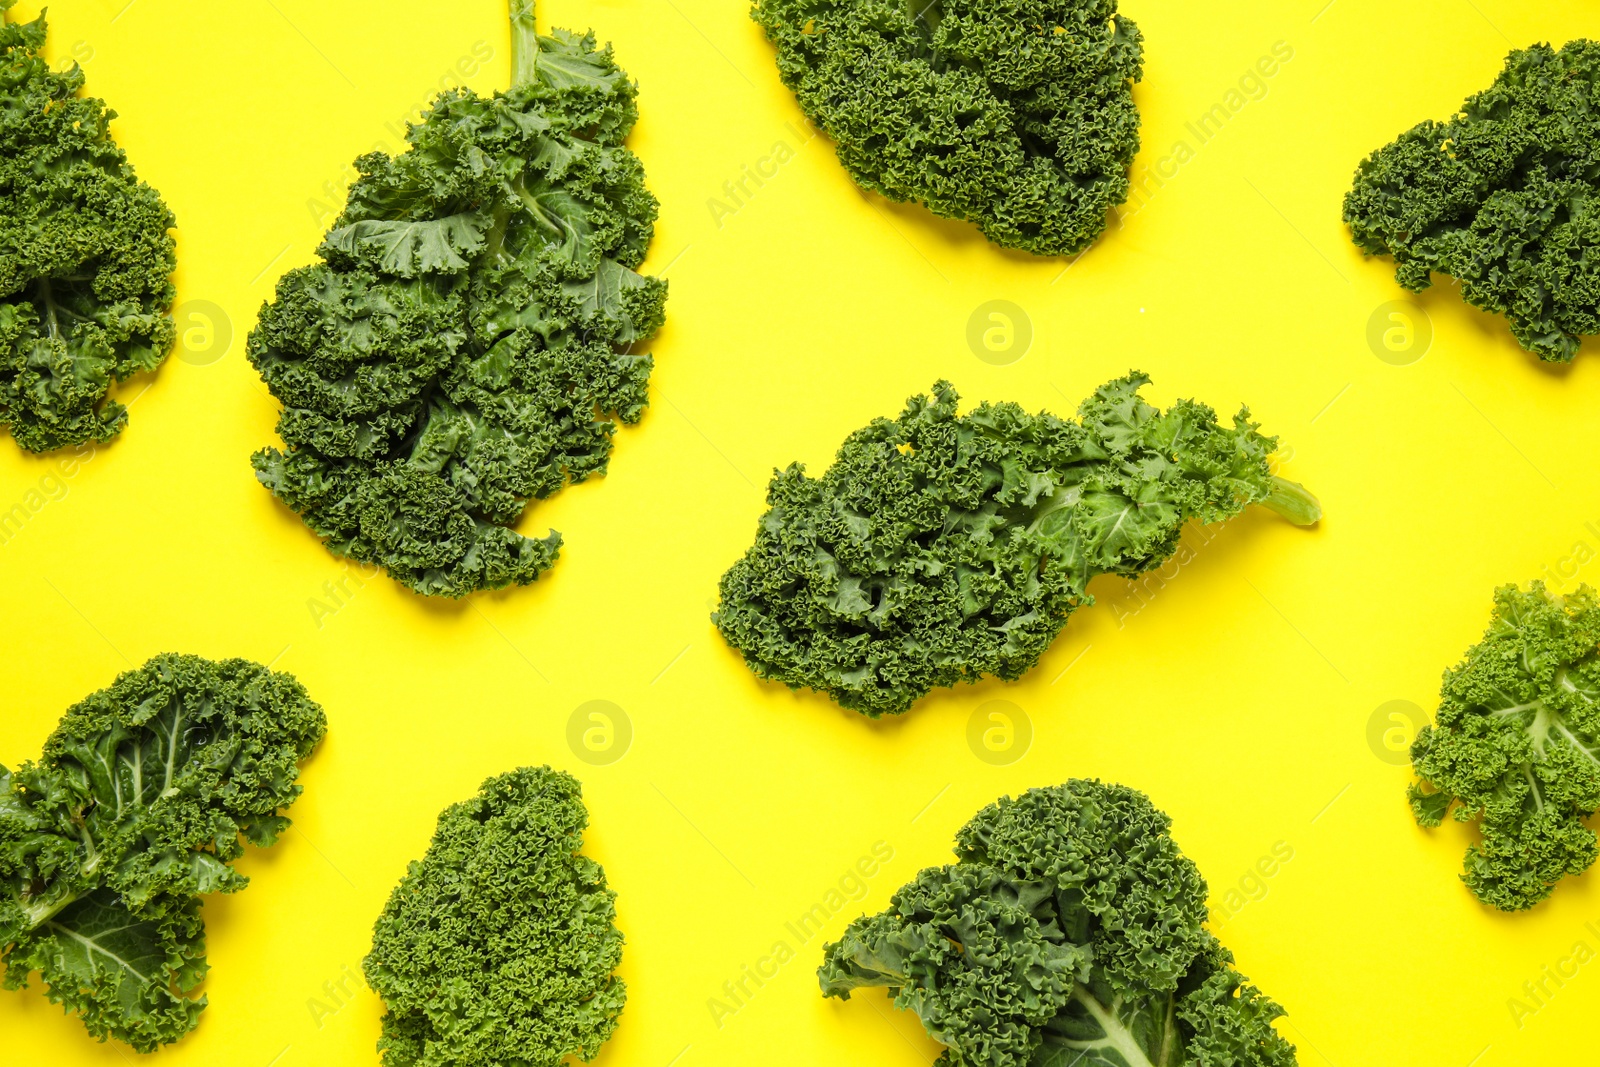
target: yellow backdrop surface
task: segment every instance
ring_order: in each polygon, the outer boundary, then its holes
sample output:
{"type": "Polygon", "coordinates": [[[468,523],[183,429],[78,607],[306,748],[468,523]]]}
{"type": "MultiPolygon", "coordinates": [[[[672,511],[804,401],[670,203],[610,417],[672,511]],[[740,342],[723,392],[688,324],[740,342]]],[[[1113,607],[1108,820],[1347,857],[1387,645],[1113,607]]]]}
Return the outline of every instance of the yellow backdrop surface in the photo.
{"type": "MultiPolygon", "coordinates": [[[[1600,895],[1595,876],[1569,880],[1533,913],[1507,917],[1476,904],[1456,878],[1469,829],[1418,830],[1406,810],[1404,746],[1449,665],[1482,633],[1495,585],[1542,576],[1563,590],[1600,575],[1600,358],[1590,344],[1570,369],[1542,366],[1446,284],[1402,308],[1390,264],[1361,259],[1340,223],[1340,199],[1361,156],[1490,82],[1510,47],[1600,34],[1600,14],[1583,2],[1303,0],[1212,5],[1127,0],[1147,42],[1137,194],[1092,251],[1071,263],[999,251],[970,228],[862,193],[804,124],[741,0],[544,0],[539,24],[594,29],[640,84],[642,117],[632,140],[663,209],[646,271],[672,283],[647,418],[619,434],[610,474],[530,509],[522,529],[565,533],[562,561],[532,588],[432,603],[335,559],[253,479],[248,454],[273,441],[277,407],[244,358],[244,339],[278,275],[309,260],[364,151],[400,147],[404,122],[443,85],[502,88],[510,76],[503,2],[62,0],[51,10],[51,55],[80,61],[134,164],[177,213],[181,353],[117,395],[135,400],[128,432],[67,468],[0,441],[2,687],[0,764],[32,758],[66,706],[161,651],[249,657],[294,672],[326,708],[330,724],[283,842],[242,861],[251,888],[207,903],[210,1006],[197,1033],[153,1059],[171,1065],[373,1064],[381,1004],[357,979],[375,915],[444,807],[511,766],[546,763],[578,773],[593,817],[588,845],[618,892],[630,1002],[601,1065],[930,1064],[939,1048],[879,994],[825,1002],[813,978],[822,945],[923,867],[948,861],[953,831],[997,795],[1092,775],[1147,790],[1210,882],[1214,925],[1249,977],[1289,1010],[1282,1027],[1307,1065],[1518,1065],[1592,1060],[1600,979],[1600,895]],[[1195,395],[1229,415],[1243,401],[1285,445],[1280,469],[1321,496],[1327,519],[1309,532],[1259,513],[1187,537],[1181,558],[1142,586],[1108,578],[1027,678],[938,693],[900,720],[877,723],[755,679],[708,622],[719,575],[752,539],[771,468],[799,459],[819,471],[847,432],[946,377],[971,401],[1009,399],[1066,413],[1094,386],[1133,367],[1153,374],[1152,400],[1195,395]],[[1032,329],[1027,351],[968,344],[973,313],[993,299],[1015,303],[1032,329]],[[611,752],[603,731],[570,742],[573,713],[593,700],[613,704],[611,752]]],[[[5,1061],[120,1065],[135,1054],[93,1042],[35,990],[0,995],[5,1061]]]]}

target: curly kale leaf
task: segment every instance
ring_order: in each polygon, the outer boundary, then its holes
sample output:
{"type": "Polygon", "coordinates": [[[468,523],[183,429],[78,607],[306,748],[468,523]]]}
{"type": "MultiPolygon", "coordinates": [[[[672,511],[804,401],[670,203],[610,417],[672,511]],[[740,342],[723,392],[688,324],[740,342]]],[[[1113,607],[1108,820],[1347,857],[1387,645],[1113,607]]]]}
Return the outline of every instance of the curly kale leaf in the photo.
{"type": "Polygon", "coordinates": [[[858,183],[893,200],[921,202],[937,215],[974,222],[992,242],[1042,255],[1070,254],[1089,246],[1105,228],[1108,211],[1125,200],[1129,190],[1128,169],[1139,147],[1139,116],[1131,90],[1142,74],[1142,37],[1132,21],[1116,14],[1116,0],[928,0],[910,4],[885,0],[759,0],[751,14],[776,46],[780,79],[795,93],[804,112],[836,142],[839,159],[858,183]]]}
{"type": "Polygon", "coordinates": [[[1428,287],[1433,271],[1458,279],[1463,296],[1471,305],[1506,317],[1518,342],[1547,361],[1571,361],[1583,335],[1600,332],[1600,89],[1600,43],[1575,39],[1557,51],[1544,44],[1511,53],[1493,86],[1467,99],[1458,113],[1445,122],[1424,121],[1363,161],[1344,203],[1344,216],[1356,243],[1365,253],[1393,255],[1400,284],[1415,292],[1428,287]]]}
{"type": "Polygon", "coordinates": [[[798,463],[773,477],[754,546],[723,576],[715,623],[758,676],[827,692],[843,705],[873,717],[903,712],[930,690],[992,675],[1014,681],[1037,662],[1077,607],[1092,602],[1087,583],[1101,573],[1137,576],[1172,555],[1186,520],[1221,521],[1258,502],[1301,523],[1315,522],[1320,508],[1301,487],[1271,475],[1267,462],[1277,440],[1260,434],[1243,409],[1227,429],[1205,405],[1184,399],[1162,413],[1138,397],[1145,375],[1134,373],[1103,385],[1080,409],[1080,422],[1026,412],[1014,403],[987,404],[957,416],[958,395],[946,381],[935,384],[933,397],[912,397],[898,420],[880,418],[849,437],[822,478],[811,479],[798,463]]]}
{"type": "Polygon", "coordinates": [[[387,1004],[379,1047],[386,1067],[516,1064],[528,1067],[557,1067],[572,1055],[589,1062],[613,1033],[625,1001],[625,984],[615,976],[624,939],[615,926],[614,893],[607,886],[603,868],[580,853],[588,818],[577,779],[542,766],[525,768],[487,780],[476,796],[445,810],[424,859],[411,863],[375,926],[372,952],[365,961],[366,980],[387,1004]]]}
{"type": "Polygon", "coordinates": [[[1284,1012],[1235,971],[1232,957],[1205,928],[1207,887],[1192,862],[1182,856],[1169,834],[1170,820],[1135,789],[1075,779],[1059,787],[1035,790],[991,804],[957,834],[957,864],[924,870],[893,897],[889,910],[854,922],[840,941],[827,946],[819,975],[824,995],[848,999],[852,990],[886,986],[897,1007],[917,1012],[931,1037],[949,1047],[938,1063],[959,1067],[1283,1067],[1295,1064],[1294,1049],[1271,1026],[1284,1012]]]}
{"type": "Polygon", "coordinates": [[[108,133],[114,115],[100,99],[78,96],[86,81],[80,68],[54,73],[42,53],[47,34],[44,16],[26,24],[6,21],[15,0],[0,0],[0,419],[21,447],[34,452],[114,438],[128,422],[124,406],[105,399],[112,383],[158,367],[172,346],[176,330],[167,312],[174,298],[174,218],[155,190],[140,181],[108,133]]]}
{"type": "Polygon", "coordinates": [[[238,658],[220,662],[170,653],[155,658],[69,709],[39,758],[11,773],[0,767],[0,951],[7,988],[21,988],[39,971],[51,1000],[80,1015],[91,1035],[124,1041],[143,1053],[177,1040],[195,1027],[206,1000],[188,996],[206,972],[199,895],[242,890],[249,880],[229,865],[243,853],[243,841],[266,848],[289,823],[281,813],[298,798],[297,764],[308,756],[326,730],[323,712],[293,677],[238,658]]]}
{"type": "Polygon", "coordinates": [[[644,412],[653,360],[630,349],[660,328],[666,282],[637,275],[658,213],[637,158],[622,145],[636,118],[635,88],[595,40],[557,29],[549,38],[533,35],[531,8],[514,14],[518,83],[512,90],[487,100],[464,90],[444,93],[408,136],[410,150],[398,157],[364,155],[347,207],[319,249],[323,262],[285,275],[249,339],[249,357],[284,408],[277,428],[287,448],[262,450],[252,458],[258,478],[338,554],[380,566],[417,593],[458,597],[478,590],[531,583],[556,561],[560,534],[531,539],[512,530],[528,503],[606,470],[617,420],[635,424],[644,412]]]}
{"type": "Polygon", "coordinates": [[[1564,598],[1548,593],[1537,580],[1524,592],[1509,584],[1496,591],[1493,619],[1481,642],[1468,650],[1464,660],[1445,674],[1436,722],[1421,729],[1410,752],[1419,781],[1408,792],[1415,816],[1423,826],[1439,826],[1447,813],[1459,821],[1477,821],[1483,840],[1467,849],[1463,879],[1478,900],[1506,911],[1526,909],[1545,899],[1563,876],[1581,874],[1597,857],[1596,833],[1584,821],[1600,806],[1600,601],[1586,585],[1564,598]]]}

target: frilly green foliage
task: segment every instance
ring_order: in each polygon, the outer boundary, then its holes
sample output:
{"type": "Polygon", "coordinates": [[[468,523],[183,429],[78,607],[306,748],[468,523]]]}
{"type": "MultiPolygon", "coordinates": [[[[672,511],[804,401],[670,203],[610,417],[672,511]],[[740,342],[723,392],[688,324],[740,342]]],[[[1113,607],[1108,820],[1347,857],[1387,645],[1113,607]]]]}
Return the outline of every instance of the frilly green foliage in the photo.
{"type": "Polygon", "coordinates": [[[375,926],[372,952],[364,962],[367,981],[388,1006],[379,1047],[386,1067],[475,1067],[494,1064],[557,1067],[572,1055],[590,1061],[615,1029],[625,1001],[625,985],[613,974],[621,959],[623,937],[614,924],[614,898],[600,866],[580,853],[588,818],[577,779],[542,766],[522,769],[486,780],[477,796],[445,810],[424,859],[411,863],[375,926]]]}
{"type": "Polygon", "coordinates": [[[128,422],[124,406],[105,399],[112,383],[158,367],[172,346],[176,330],[167,312],[174,298],[174,218],[155,190],[138,180],[108,130],[114,113],[99,99],[79,96],[86,80],[80,68],[54,73],[42,53],[46,38],[45,18],[22,24],[5,20],[16,0],[0,0],[0,420],[24,449],[38,452],[115,437],[128,422]]]}
{"type": "Polygon", "coordinates": [[[1445,122],[1424,121],[1363,161],[1343,207],[1356,244],[1367,254],[1392,254],[1401,286],[1416,292],[1429,287],[1434,272],[1458,279],[1463,297],[1474,306],[1506,317],[1518,342],[1545,360],[1570,361],[1584,335],[1600,332],[1600,67],[1600,43],[1575,39],[1557,51],[1544,44],[1511,53],[1493,86],[1467,99],[1458,113],[1445,122]]]}
{"type": "Polygon", "coordinates": [[[887,911],[855,921],[838,942],[828,945],[819,975],[824,995],[845,998],[860,987],[886,987],[897,1007],[917,1012],[931,1037],[949,1047],[938,1063],[950,1067],[1291,1067],[1295,1050],[1271,1026],[1284,1012],[1235,971],[1231,954],[1205,929],[1207,885],[1169,835],[1170,820],[1136,789],[1075,779],[1060,787],[1032,790],[984,808],[956,837],[957,864],[925,870],[895,894],[887,911]]]}
{"type": "Polygon", "coordinates": [[[1142,74],[1142,37],[1132,21],[1117,14],[1114,0],[760,0],[751,13],[777,48],[779,77],[795,93],[804,112],[836,142],[839,159],[858,183],[893,200],[921,202],[937,215],[974,222],[995,243],[1044,255],[1073,253],[1091,244],[1105,228],[1108,210],[1124,201],[1129,191],[1128,169],[1139,147],[1139,116],[1131,90],[1142,74]]]}
{"type": "Polygon", "coordinates": [[[560,30],[538,39],[532,79],[487,100],[466,90],[447,91],[408,134],[411,150],[397,157],[364,155],[347,207],[319,249],[324,262],[286,274],[249,340],[249,357],[284,408],[277,428],[288,448],[263,450],[252,457],[258,478],[338,554],[380,566],[419,593],[457,597],[483,589],[531,583],[555,562],[561,536],[532,539],[512,530],[527,503],[606,470],[616,420],[634,424],[644,412],[652,358],[630,351],[662,324],[666,283],[636,274],[650,240],[658,204],[643,185],[643,167],[623,143],[636,118],[634,85],[593,39],[560,30]]]}
{"type": "Polygon", "coordinates": [[[249,881],[229,865],[243,853],[243,841],[266,848],[289,823],[280,813],[300,795],[296,765],[309,755],[326,730],[323,713],[294,678],[241,659],[215,662],[192,656],[160,655],[68,710],[37,761],[0,774],[0,945],[7,988],[23,988],[32,972],[40,972],[51,1000],[80,1015],[91,1035],[122,1040],[143,1053],[180,1038],[195,1027],[207,1000],[189,996],[207,970],[199,895],[241,890],[249,881]]]}
{"type": "Polygon", "coordinates": [[[1147,377],[1136,372],[1102,386],[1080,409],[1080,421],[1027,412],[1014,403],[986,404],[958,416],[958,395],[947,382],[936,383],[933,396],[912,397],[898,420],[880,418],[848,437],[829,470],[815,480],[797,463],[774,476],[753,547],[723,576],[716,625],[758,676],[827,692],[844,706],[874,717],[903,712],[930,690],[993,675],[1013,681],[1034,665],[1079,606],[1093,601],[1086,587],[1099,574],[1139,575],[1173,554],[1185,521],[1217,522],[1261,502],[1302,522],[1314,522],[1320,510],[1306,491],[1271,474],[1267,460],[1277,440],[1260,434],[1244,409],[1224,428],[1210,407],[1185,399],[1161,413],[1137,395],[1147,377]]]}
{"type": "Polygon", "coordinates": [[[1422,728],[1410,751],[1419,783],[1410,787],[1412,809],[1422,826],[1439,826],[1447,813],[1459,821],[1476,821],[1483,840],[1468,847],[1463,878],[1478,900],[1509,912],[1529,908],[1545,899],[1563,876],[1580,874],[1593,864],[1597,854],[1596,833],[1585,822],[1600,805],[1600,602],[1586,585],[1564,597],[1552,595],[1537,580],[1524,592],[1509,584],[1496,590],[1494,615],[1482,641],[1469,650],[1462,662],[1445,673],[1436,722],[1422,728]]]}

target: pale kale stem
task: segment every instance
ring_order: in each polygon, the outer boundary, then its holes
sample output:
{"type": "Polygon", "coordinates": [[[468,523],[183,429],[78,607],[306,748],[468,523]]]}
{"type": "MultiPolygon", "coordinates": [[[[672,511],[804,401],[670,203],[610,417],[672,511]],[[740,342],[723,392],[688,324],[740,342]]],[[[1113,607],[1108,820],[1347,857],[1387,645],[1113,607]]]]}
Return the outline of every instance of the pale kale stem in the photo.
{"type": "MultiPolygon", "coordinates": [[[[561,217],[547,212],[539,203],[536,196],[528,191],[524,175],[519,174],[508,186],[534,221],[553,234],[557,240],[575,239],[575,232],[571,224],[561,217]]],[[[514,209],[503,205],[496,205],[486,236],[485,247],[490,260],[499,264],[512,262],[512,257],[505,253],[504,246],[507,230],[514,214],[514,209]]]]}
{"type": "MultiPolygon", "coordinates": [[[[22,911],[30,929],[36,929],[53,918],[71,904],[80,899],[81,893],[68,893],[60,899],[48,904],[40,904],[23,907],[22,911]]],[[[93,852],[91,841],[91,855],[84,867],[84,875],[92,874],[100,861],[100,854],[93,852]]]]}
{"type": "Polygon", "coordinates": [[[1544,758],[1554,715],[1541,701],[1536,707],[1533,720],[1526,728],[1536,754],[1540,759],[1544,758]]]}
{"type": "Polygon", "coordinates": [[[48,335],[52,339],[59,339],[61,335],[53,294],[49,280],[42,277],[39,282],[48,335]]]}
{"type": "Polygon", "coordinates": [[[564,239],[571,235],[571,227],[561,216],[553,216],[544,210],[535,196],[527,190],[523,178],[520,174],[513,186],[525,208],[534,218],[559,239],[564,239]]]}
{"type": "Polygon", "coordinates": [[[62,899],[47,905],[25,906],[22,911],[29,930],[35,929],[47,922],[69,905],[78,899],[78,894],[68,894],[62,899]]]}
{"type": "Polygon", "coordinates": [[[491,226],[487,234],[485,245],[489,260],[496,264],[503,265],[510,262],[511,258],[504,253],[504,242],[510,219],[510,210],[502,205],[497,205],[494,210],[491,226]]]}
{"type": "MultiPolygon", "coordinates": [[[[49,903],[22,907],[23,914],[29,925],[29,929],[36,929],[80,898],[81,894],[69,893],[59,900],[49,903]]],[[[86,824],[79,822],[81,833],[80,837],[85,849],[85,861],[83,865],[83,874],[88,875],[94,874],[103,857],[96,847],[93,837],[86,824]]]]}
{"type": "Polygon", "coordinates": [[[1056,512],[1074,506],[1079,503],[1082,497],[1082,487],[1076,484],[1058,487],[1053,493],[1038,502],[1033,518],[1028,527],[1029,532],[1036,532],[1041,529],[1046,519],[1056,512]]]}
{"type": "Polygon", "coordinates": [[[1177,1031],[1175,1013],[1176,995],[1169,995],[1167,999],[1167,1006],[1165,1016],[1165,1029],[1156,1062],[1157,1067],[1166,1067],[1171,1060],[1174,1048],[1174,1041],[1177,1031]]]}
{"type": "MultiPolygon", "coordinates": [[[[496,204],[485,244],[489,260],[496,264],[504,265],[510,263],[513,258],[504,252],[505,237],[512,217],[512,209],[504,204],[496,204]]],[[[511,183],[511,191],[527,206],[533,206],[526,189],[523,175],[519,174],[511,183]]]]}
{"type": "Polygon", "coordinates": [[[539,47],[535,25],[535,16],[533,0],[511,0],[512,46],[513,67],[512,88],[532,83],[536,79],[539,47]]]}
{"type": "Polygon", "coordinates": [[[1083,1005],[1100,1026],[1106,1036],[1103,1041],[1095,1042],[1096,1046],[1113,1048],[1130,1067],[1155,1067],[1134,1035],[1117,1015],[1122,1003],[1122,998],[1117,997],[1109,1007],[1102,1005],[1082,984],[1074,984],[1073,998],[1083,1005]]]}
{"type": "Polygon", "coordinates": [[[1273,475],[1270,479],[1270,494],[1260,504],[1297,525],[1308,526],[1318,522],[1323,514],[1318,499],[1300,484],[1273,475]]]}
{"type": "MultiPolygon", "coordinates": [[[[1269,494],[1260,504],[1297,525],[1308,526],[1316,524],[1322,516],[1321,505],[1317,498],[1300,484],[1272,475],[1269,494]]],[[[1062,486],[1041,503],[1030,526],[1033,531],[1039,529],[1044,519],[1053,512],[1078,503],[1082,492],[1080,485],[1062,486]]]]}
{"type": "Polygon", "coordinates": [[[1574,733],[1558,718],[1555,722],[1556,729],[1564,736],[1573,747],[1592,763],[1600,768],[1600,760],[1596,754],[1597,750],[1586,747],[1574,733]]]}

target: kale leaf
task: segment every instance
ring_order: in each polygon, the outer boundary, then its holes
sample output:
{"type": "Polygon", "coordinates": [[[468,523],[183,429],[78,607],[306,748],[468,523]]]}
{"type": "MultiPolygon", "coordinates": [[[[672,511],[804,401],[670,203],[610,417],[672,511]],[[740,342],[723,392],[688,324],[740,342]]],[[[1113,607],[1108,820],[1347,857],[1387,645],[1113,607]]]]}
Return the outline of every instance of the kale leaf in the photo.
{"type": "Polygon", "coordinates": [[[949,1047],[937,1063],[953,1067],[1288,1067],[1296,1062],[1293,1048],[1271,1026],[1285,1012],[1235,971],[1231,954],[1205,929],[1207,885],[1170,836],[1170,821],[1144,794],[1127,787],[1076,778],[1059,787],[1031,790],[986,807],[956,836],[957,864],[923,870],[895,894],[887,911],[854,921],[839,941],[827,946],[819,975],[824,996],[846,998],[862,987],[886,987],[898,1007],[917,1012],[931,1037],[949,1047]]]}
{"type": "Polygon", "coordinates": [[[86,80],[80,68],[54,73],[42,53],[47,36],[44,16],[26,24],[7,21],[14,0],[0,0],[0,419],[21,447],[37,452],[116,437],[128,422],[124,406],[105,399],[112,383],[158,367],[173,344],[176,330],[167,312],[174,298],[174,218],[155,190],[139,181],[108,130],[114,115],[100,99],[79,96],[86,80]]]}
{"type": "Polygon", "coordinates": [[[281,812],[298,798],[297,767],[325,733],[325,715],[293,677],[241,659],[214,662],[190,655],[159,655],[68,710],[38,760],[11,772],[0,766],[0,958],[6,963],[5,988],[20,989],[39,971],[51,1000],[80,1015],[92,1036],[118,1038],[144,1053],[179,1039],[195,1027],[207,998],[188,996],[207,972],[199,895],[242,890],[249,881],[229,865],[243,853],[243,842],[268,847],[289,823],[281,812]]]}
{"type": "Polygon", "coordinates": [[[815,480],[797,463],[773,477],[754,545],[723,577],[715,624],[760,677],[827,692],[842,705],[873,717],[904,712],[929,690],[991,675],[1014,681],[1035,664],[1077,608],[1093,601],[1086,588],[1093,577],[1107,572],[1133,577],[1160,564],[1174,552],[1185,521],[1218,522],[1258,502],[1304,525],[1317,521],[1321,508],[1302,487],[1272,475],[1267,464],[1277,439],[1260,435],[1244,409],[1226,429],[1207,406],[1183,399],[1163,414],[1137,395],[1149,378],[1137,372],[1105,384],[1081,406],[1078,423],[1003,402],[957,416],[958,395],[946,381],[935,384],[933,397],[912,397],[898,420],[879,418],[847,438],[831,468],[815,480]]]}
{"type": "Polygon", "coordinates": [[[1468,650],[1463,661],[1445,673],[1436,722],[1421,729],[1410,751],[1419,781],[1410,787],[1409,796],[1417,821],[1427,827],[1439,826],[1447,813],[1459,821],[1477,821],[1483,839],[1467,849],[1463,880],[1481,902],[1509,911],[1527,909],[1548,897],[1562,876],[1582,874],[1597,857],[1596,833],[1584,821],[1600,806],[1600,601],[1587,585],[1564,597],[1550,594],[1537,580],[1525,592],[1510,584],[1496,590],[1493,618],[1481,642],[1468,650]]]}
{"type": "Polygon", "coordinates": [[[1467,99],[1457,114],[1444,122],[1424,121],[1362,161],[1343,206],[1356,245],[1369,255],[1392,254],[1399,284],[1414,292],[1429,287],[1433,271],[1458,279],[1463,297],[1472,305],[1507,318],[1516,340],[1546,361],[1571,361],[1583,335],[1600,332],[1600,89],[1600,43],[1575,39],[1557,51],[1544,44],[1511,53],[1493,86],[1467,99]]]}
{"type": "Polygon", "coordinates": [[[1134,22],[1117,14],[1115,0],[824,0],[760,0],[751,13],[776,47],[780,80],[794,92],[805,114],[836,142],[838,158],[858,183],[893,200],[921,202],[937,215],[974,222],[995,243],[1044,255],[1074,253],[1090,245],[1105,228],[1108,210],[1127,199],[1129,167],[1139,147],[1139,117],[1131,87],[1142,75],[1142,38],[1134,22]]]}
{"type": "Polygon", "coordinates": [[[364,963],[367,981],[387,1005],[379,1047],[386,1067],[446,1067],[489,1064],[558,1067],[571,1055],[589,1062],[614,1031],[625,1001],[625,984],[613,974],[620,961],[624,936],[615,928],[614,893],[607,886],[603,868],[580,853],[588,818],[577,779],[541,766],[524,768],[487,780],[475,797],[444,810],[425,858],[411,863],[375,925],[372,951],[364,963]]]}
{"type": "Polygon", "coordinates": [[[516,87],[486,100],[466,90],[446,91],[408,135],[410,150],[395,158],[376,153],[362,157],[347,206],[319,249],[323,262],[286,274],[249,339],[248,356],[284,408],[277,428],[288,449],[263,449],[252,458],[258,478],[338,554],[384,567],[397,581],[422,594],[460,597],[477,590],[531,583],[556,561],[560,534],[530,539],[512,529],[528,503],[606,470],[616,423],[637,423],[645,410],[652,359],[630,349],[662,324],[666,282],[638,276],[658,211],[637,158],[622,144],[636,118],[635,87],[595,41],[563,30],[537,37],[530,5],[518,3],[513,13],[516,87]]]}

